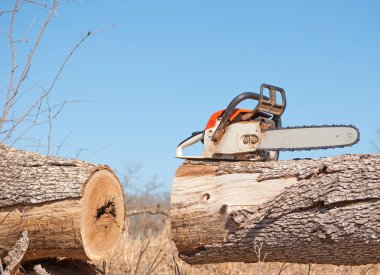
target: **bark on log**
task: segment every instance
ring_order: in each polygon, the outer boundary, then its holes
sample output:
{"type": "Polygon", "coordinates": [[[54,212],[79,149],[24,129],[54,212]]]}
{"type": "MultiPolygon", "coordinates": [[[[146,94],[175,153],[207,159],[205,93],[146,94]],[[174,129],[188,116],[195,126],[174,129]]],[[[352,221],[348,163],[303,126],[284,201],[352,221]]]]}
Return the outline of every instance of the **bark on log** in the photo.
{"type": "Polygon", "coordinates": [[[27,230],[29,237],[29,247],[23,260],[37,259],[51,257],[67,257],[75,259],[92,260],[101,260],[109,256],[116,244],[121,233],[124,229],[124,218],[125,214],[123,190],[117,178],[111,170],[107,167],[75,160],[44,156],[34,153],[10,148],[0,144],[0,258],[4,257],[12,248],[20,237],[21,232],[27,230]]]}
{"type": "Polygon", "coordinates": [[[253,262],[260,260],[285,262],[357,265],[380,262],[380,155],[346,155],[330,158],[268,162],[224,162],[188,161],[178,168],[174,180],[171,201],[171,224],[172,236],[182,259],[191,264],[226,262],[234,261],[253,262]]]}

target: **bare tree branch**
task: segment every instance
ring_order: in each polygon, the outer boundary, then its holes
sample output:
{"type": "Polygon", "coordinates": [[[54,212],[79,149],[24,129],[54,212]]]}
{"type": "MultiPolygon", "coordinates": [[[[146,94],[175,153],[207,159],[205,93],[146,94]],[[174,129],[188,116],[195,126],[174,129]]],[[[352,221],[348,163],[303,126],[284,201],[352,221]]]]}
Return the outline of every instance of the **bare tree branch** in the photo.
{"type": "Polygon", "coordinates": [[[48,108],[48,138],[47,137],[48,144],[47,151],[47,155],[50,155],[51,143],[52,124],[51,110],[49,100],[49,96],[47,96],[46,99],[47,104],[48,108]]]}
{"type": "Polygon", "coordinates": [[[3,10],[5,11],[0,11],[0,16],[7,13],[11,13],[14,11],[12,10],[3,10]]]}
{"type": "Polygon", "coordinates": [[[71,134],[70,132],[69,134],[65,136],[61,143],[57,146],[56,155],[59,155],[60,150],[62,147],[63,146],[64,146],[66,141],[69,137],[71,134]]]}
{"type": "Polygon", "coordinates": [[[39,6],[41,6],[47,8],[48,6],[48,4],[46,3],[40,3],[35,1],[29,0],[22,0],[26,3],[28,3],[33,4],[39,6]]]}
{"type": "Polygon", "coordinates": [[[156,215],[160,214],[165,216],[169,218],[170,214],[168,210],[162,208],[160,204],[159,203],[156,207],[152,207],[148,208],[146,207],[142,209],[137,210],[133,210],[129,211],[126,215],[127,217],[139,215],[145,214],[156,215]]]}
{"type": "Polygon", "coordinates": [[[6,119],[8,111],[9,111],[8,107],[8,103],[13,89],[14,78],[15,68],[15,52],[13,38],[13,32],[15,17],[16,12],[17,14],[18,8],[19,0],[16,0],[15,5],[13,9],[12,14],[10,25],[9,36],[9,40],[11,51],[11,67],[10,78],[6,98],[4,103],[3,112],[2,116],[0,120],[0,132],[1,132],[4,120],[6,119]]]}
{"type": "MultiPolygon", "coordinates": [[[[47,133],[45,137],[43,147],[40,140],[36,140],[39,144],[37,148],[46,147],[48,155],[52,153],[52,122],[58,115],[66,104],[71,102],[66,100],[62,103],[53,105],[50,95],[53,90],[65,67],[73,55],[89,36],[107,30],[104,29],[93,32],[89,31],[84,35],[82,35],[80,39],[69,52],[61,64],[53,78],[46,88],[44,88],[37,84],[25,89],[24,84],[36,53],[38,47],[47,28],[58,8],[62,3],[69,1],[55,0],[14,0],[14,5],[12,9],[0,11],[0,15],[9,12],[11,15],[8,21],[9,28],[8,33],[4,33],[10,46],[9,79],[3,99],[3,108],[0,114],[0,142],[6,143],[10,146],[15,146],[16,142],[30,140],[26,135],[32,129],[38,125],[47,124],[47,133]],[[36,19],[34,18],[27,28],[24,36],[18,39],[14,35],[20,32],[17,31],[17,17],[23,7],[28,6],[34,5],[39,6],[47,10],[42,23],[36,31],[36,37],[31,45],[30,52],[22,61],[23,65],[20,68],[17,63],[19,49],[16,43],[21,42],[29,43],[29,32],[36,19]],[[25,105],[20,99],[26,97],[31,102],[25,107],[21,107],[25,105]],[[36,86],[40,88],[43,93],[37,94],[32,93],[36,86]]],[[[77,154],[77,156],[85,149],[80,149],[77,154]]],[[[57,148],[57,153],[61,149],[62,145],[57,148]]]]}
{"type": "Polygon", "coordinates": [[[55,85],[63,70],[65,66],[77,49],[81,46],[84,41],[92,35],[95,33],[89,31],[85,36],[81,38],[81,39],[74,47],[67,56],[61,66],[57,74],[56,75],[47,91],[48,95],[51,92],[55,85]]]}
{"type": "MultiPolygon", "coordinates": [[[[31,107],[24,112],[24,113],[10,129],[6,131],[7,133],[5,137],[4,137],[2,141],[4,142],[9,139],[12,134],[21,123],[23,123],[27,115],[31,113],[36,106],[48,95],[45,93],[38,99],[37,99],[31,107]]],[[[13,142],[12,147],[16,143],[18,139],[17,139],[13,142]]]]}
{"type": "MultiPolygon", "coordinates": [[[[3,111],[3,118],[0,122],[0,134],[7,133],[5,137],[3,138],[3,142],[7,141],[15,130],[25,121],[27,117],[31,116],[31,113],[37,105],[37,112],[34,123],[23,132],[19,137],[14,140],[11,146],[14,146],[19,139],[27,132],[32,128],[37,125],[43,123],[37,123],[37,119],[39,114],[41,113],[40,110],[43,99],[49,96],[53,89],[57,81],[62,73],[65,66],[75,52],[82,44],[87,38],[95,33],[90,31],[85,35],[80,40],[69,53],[60,67],[51,84],[47,90],[40,86],[40,88],[43,92],[42,96],[35,101],[27,111],[21,117],[16,120],[11,120],[14,122],[12,126],[5,131],[1,132],[1,130],[4,124],[4,121],[8,121],[6,117],[13,106],[15,102],[16,97],[19,91],[19,84],[21,84],[25,76],[21,78],[16,89],[12,92],[13,83],[11,84],[8,92],[6,102],[3,111]],[[11,94],[13,97],[9,98],[11,94]]],[[[45,101],[48,105],[47,111],[48,113],[49,132],[48,135],[48,154],[50,154],[51,140],[51,128],[52,124],[49,121],[57,116],[60,110],[52,117],[50,105],[48,100],[45,101]]],[[[30,67],[31,55],[34,54],[35,47],[39,44],[36,42],[34,48],[29,56],[28,63],[30,67]]],[[[43,28],[45,28],[51,17],[48,16],[43,28]]],[[[55,1],[51,12],[56,8],[58,1],[55,1]]],[[[39,40],[42,33],[40,30],[40,35],[37,39],[39,40]]],[[[61,108],[66,103],[65,101],[61,108]]],[[[102,31],[98,31],[97,33],[102,31]]]]}
{"type": "MultiPolygon", "coordinates": [[[[0,132],[3,127],[3,122],[6,118],[9,112],[12,108],[14,101],[17,95],[22,84],[26,77],[30,67],[37,47],[45,30],[53,15],[56,9],[58,4],[58,0],[54,0],[54,2],[50,11],[44,22],[43,26],[41,28],[33,47],[29,55],[26,63],[20,77],[19,81],[14,89],[9,90],[9,98],[8,95],[3,109],[3,113],[0,122],[0,132]]],[[[14,13],[16,13],[19,0],[16,0],[16,3],[14,13]]],[[[13,28],[14,23],[11,23],[11,28],[13,28]]],[[[12,65],[12,70],[14,73],[14,68],[12,65]]],[[[12,45],[13,45],[12,39],[11,41],[12,45]]],[[[13,87],[13,85],[10,86],[13,87]]]]}
{"type": "Polygon", "coordinates": [[[135,271],[134,270],[134,275],[137,275],[138,274],[138,270],[141,262],[141,260],[144,254],[148,248],[150,243],[152,239],[152,236],[150,236],[146,244],[141,247],[138,260],[136,264],[135,271]]]}
{"type": "MultiPolygon", "coordinates": [[[[25,118],[31,114],[29,114],[38,104],[37,114],[36,112],[35,118],[31,125],[25,129],[24,130],[18,137],[13,140],[12,146],[13,146],[28,132],[34,127],[39,125],[46,124],[52,125],[51,124],[51,123],[59,114],[63,108],[64,106],[68,101],[65,100],[63,103],[48,108],[47,111],[49,112],[48,117],[48,119],[41,121],[37,121],[37,118],[41,113],[40,105],[44,97],[39,99],[41,100],[40,101],[36,101],[35,106],[34,104],[33,109],[30,109],[30,112],[24,114],[22,118],[20,119],[20,123],[15,124],[11,131],[13,131],[17,128],[18,124],[22,123],[27,119],[25,118]],[[59,107],[59,109],[55,114],[51,115],[52,111],[57,107],[59,107]]],[[[10,137],[11,132],[9,132],[7,136],[10,137]]],[[[49,130],[49,135],[51,135],[51,130],[49,130]]],[[[75,102],[77,101],[72,101],[69,103],[75,102]]],[[[48,141],[50,138],[50,136],[48,136],[48,141]]],[[[48,147],[51,146],[52,145],[48,145],[48,147]]]]}

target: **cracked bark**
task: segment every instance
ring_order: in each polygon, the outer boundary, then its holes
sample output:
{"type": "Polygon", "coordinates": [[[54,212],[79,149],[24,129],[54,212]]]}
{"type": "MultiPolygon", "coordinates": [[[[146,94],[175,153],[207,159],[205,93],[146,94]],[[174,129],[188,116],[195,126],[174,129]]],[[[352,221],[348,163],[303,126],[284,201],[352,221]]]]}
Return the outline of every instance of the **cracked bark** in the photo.
{"type": "Polygon", "coordinates": [[[124,229],[124,219],[125,213],[123,191],[117,178],[108,167],[76,160],[45,156],[34,153],[7,147],[0,143],[0,258],[4,257],[12,249],[22,232],[27,231],[29,238],[29,246],[23,260],[39,259],[49,257],[64,257],[88,260],[98,260],[106,258],[112,251],[118,240],[119,235],[124,229]]]}
{"type": "Polygon", "coordinates": [[[268,162],[236,162],[188,161],[178,168],[174,179],[171,202],[172,237],[176,244],[181,258],[191,264],[233,261],[252,262],[259,261],[255,249],[259,243],[261,249],[260,255],[266,255],[265,261],[358,265],[380,262],[380,155],[346,155],[330,158],[268,162]]]}

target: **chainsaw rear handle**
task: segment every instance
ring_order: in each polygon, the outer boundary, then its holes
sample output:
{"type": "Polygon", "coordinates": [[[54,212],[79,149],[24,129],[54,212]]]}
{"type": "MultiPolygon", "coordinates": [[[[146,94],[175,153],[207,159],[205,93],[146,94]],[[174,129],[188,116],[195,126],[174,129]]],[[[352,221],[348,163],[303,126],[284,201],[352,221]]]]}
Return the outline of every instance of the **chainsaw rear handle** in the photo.
{"type": "Polygon", "coordinates": [[[260,94],[250,92],[246,92],[241,94],[237,96],[233,99],[225,110],[218,126],[212,137],[211,141],[215,142],[219,141],[222,137],[224,133],[224,130],[228,123],[229,119],[233,113],[238,104],[247,99],[250,99],[258,101],[257,106],[253,109],[252,113],[256,113],[262,111],[273,115],[272,119],[276,122],[281,116],[284,111],[286,106],[286,102],[285,91],[281,88],[271,85],[263,83],[260,88],[260,94]],[[282,102],[279,104],[277,104],[276,99],[276,95],[278,91],[281,96],[282,102]],[[263,94],[264,89],[268,89],[270,97],[269,98],[263,94]]]}

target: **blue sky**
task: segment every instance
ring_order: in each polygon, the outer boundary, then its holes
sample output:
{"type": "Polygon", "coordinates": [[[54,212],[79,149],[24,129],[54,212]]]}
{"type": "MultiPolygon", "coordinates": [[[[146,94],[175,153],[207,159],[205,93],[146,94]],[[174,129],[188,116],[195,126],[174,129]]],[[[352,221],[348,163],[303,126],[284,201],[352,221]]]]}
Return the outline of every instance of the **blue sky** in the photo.
{"type": "MultiPolygon", "coordinates": [[[[142,164],[141,175],[145,180],[156,175],[163,184],[163,190],[169,191],[173,174],[182,161],[174,158],[176,145],[193,132],[202,129],[213,112],[226,107],[230,100],[240,93],[247,91],[258,92],[261,83],[270,83],[284,88],[287,94],[288,105],[283,117],[283,126],[331,124],[353,124],[361,130],[361,142],[353,147],[333,150],[283,153],[281,159],[329,156],[348,153],[369,153],[375,151],[370,141],[378,139],[376,132],[380,125],[377,119],[380,105],[380,18],[380,1],[241,1],[119,1],[81,0],[62,4],[49,26],[38,49],[25,86],[37,84],[47,86],[68,52],[86,31],[107,30],[91,37],[75,54],[65,68],[51,97],[52,101],[83,99],[88,101],[66,106],[54,122],[52,130],[52,144],[59,144],[67,137],[61,152],[62,156],[73,157],[80,148],[85,149],[80,155],[79,159],[108,164],[122,174],[125,167],[131,164],[142,164]]],[[[28,30],[32,38],[46,12],[33,6],[18,15],[16,23],[21,37],[28,30]]],[[[9,60],[9,50],[5,36],[1,36],[0,46],[2,58],[0,87],[3,91],[9,77],[5,66],[9,60]]],[[[29,134],[42,139],[47,135],[47,127],[39,127],[29,134]]],[[[5,30],[9,15],[1,15],[0,20],[1,31],[5,30]]],[[[18,54],[21,58],[28,52],[21,45],[18,54]]],[[[0,7],[6,8],[10,1],[0,1],[0,7]]]]}

